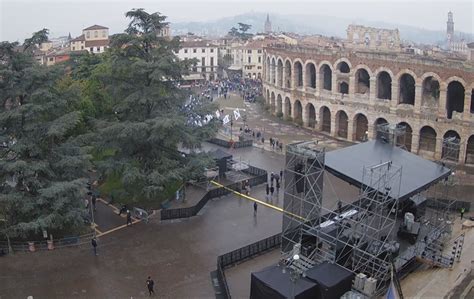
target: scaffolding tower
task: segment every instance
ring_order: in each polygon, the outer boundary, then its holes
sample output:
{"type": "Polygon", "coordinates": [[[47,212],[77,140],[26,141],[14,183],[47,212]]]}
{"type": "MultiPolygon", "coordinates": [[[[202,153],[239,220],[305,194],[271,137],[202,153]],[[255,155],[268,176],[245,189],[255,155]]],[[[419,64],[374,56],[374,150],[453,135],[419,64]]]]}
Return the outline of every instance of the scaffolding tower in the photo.
{"type": "Polygon", "coordinates": [[[287,145],[285,173],[284,208],[281,250],[282,254],[280,263],[288,265],[301,274],[316,265],[327,261],[338,264],[355,273],[364,273],[370,276],[375,282],[374,287],[379,290],[384,287],[390,277],[391,253],[397,251],[396,245],[393,240],[395,233],[402,169],[389,161],[383,161],[379,164],[368,166],[363,169],[364,177],[359,193],[359,197],[355,202],[343,205],[340,200],[336,210],[330,210],[323,207],[322,200],[325,164],[324,166],[325,151],[312,141],[287,145]],[[296,254],[300,257],[296,262],[291,258],[296,254]]]}

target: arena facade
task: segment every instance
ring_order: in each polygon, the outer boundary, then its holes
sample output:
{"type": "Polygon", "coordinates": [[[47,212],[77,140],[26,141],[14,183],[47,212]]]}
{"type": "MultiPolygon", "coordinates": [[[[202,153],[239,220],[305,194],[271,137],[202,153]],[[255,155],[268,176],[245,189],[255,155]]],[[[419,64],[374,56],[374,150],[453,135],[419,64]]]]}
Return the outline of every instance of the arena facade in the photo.
{"type": "Polygon", "coordinates": [[[335,137],[357,142],[374,136],[376,125],[384,123],[399,124],[406,126],[406,134],[403,142],[407,150],[430,159],[440,159],[443,155],[443,139],[454,137],[460,142],[459,153],[451,159],[460,164],[474,165],[474,63],[460,59],[443,59],[427,56],[404,53],[399,50],[378,51],[371,49],[314,47],[281,45],[272,45],[264,48],[264,62],[263,89],[267,104],[273,114],[312,129],[322,131],[335,137]]]}

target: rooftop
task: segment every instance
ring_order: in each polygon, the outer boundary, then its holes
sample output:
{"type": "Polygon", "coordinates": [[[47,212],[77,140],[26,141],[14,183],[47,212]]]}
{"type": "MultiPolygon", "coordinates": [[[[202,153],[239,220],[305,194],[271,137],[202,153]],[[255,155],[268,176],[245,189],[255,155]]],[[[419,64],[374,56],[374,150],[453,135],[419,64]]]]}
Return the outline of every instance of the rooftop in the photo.
{"type": "Polygon", "coordinates": [[[93,25],[89,27],[88,27],[82,30],[96,30],[105,29],[109,29],[109,28],[104,26],[98,25],[93,25]]]}
{"type": "Polygon", "coordinates": [[[385,193],[385,190],[379,190],[381,187],[377,180],[369,182],[370,178],[370,174],[366,173],[364,178],[364,166],[367,171],[372,167],[391,161],[392,174],[397,168],[401,168],[401,179],[395,175],[389,182],[390,189],[389,194],[392,198],[406,199],[428,188],[439,181],[449,176],[452,173],[450,169],[441,165],[422,158],[412,153],[379,140],[373,140],[366,142],[328,152],[325,157],[325,166],[328,171],[337,177],[357,186],[368,186],[381,192],[385,193]]]}

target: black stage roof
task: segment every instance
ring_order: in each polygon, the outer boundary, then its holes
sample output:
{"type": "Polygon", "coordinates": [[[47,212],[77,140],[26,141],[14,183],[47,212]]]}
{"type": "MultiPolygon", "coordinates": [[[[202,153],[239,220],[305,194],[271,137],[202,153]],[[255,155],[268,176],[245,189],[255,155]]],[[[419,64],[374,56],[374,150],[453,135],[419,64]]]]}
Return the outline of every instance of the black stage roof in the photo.
{"type": "MultiPolygon", "coordinates": [[[[400,200],[406,199],[426,189],[440,180],[450,175],[451,170],[446,167],[420,157],[405,150],[379,140],[373,140],[325,153],[325,168],[331,173],[345,181],[360,187],[363,183],[363,167],[368,168],[391,160],[394,167],[402,167],[400,192],[398,196],[400,200]]],[[[398,177],[391,182],[391,196],[396,197],[400,181],[398,177]]],[[[365,182],[367,183],[369,178],[367,176],[365,182]]],[[[374,183],[373,189],[377,189],[374,183]]],[[[384,193],[385,190],[378,190],[384,193]]]]}

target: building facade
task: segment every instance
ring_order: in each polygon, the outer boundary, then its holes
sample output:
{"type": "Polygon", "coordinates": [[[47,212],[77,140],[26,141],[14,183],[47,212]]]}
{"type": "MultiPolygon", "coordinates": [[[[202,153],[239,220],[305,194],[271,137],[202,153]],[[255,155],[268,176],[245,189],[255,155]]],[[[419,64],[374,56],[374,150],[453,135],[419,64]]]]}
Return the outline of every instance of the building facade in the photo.
{"type": "Polygon", "coordinates": [[[70,46],[70,50],[74,52],[81,51],[87,51],[94,54],[103,53],[109,46],[109,31],[107,27],[99,25],[94,25],[83,29],[81,36],[71,40],[70,46]]]}
{"type": "Polygon", "coordinates": [[[195,64],[191,67],[190,74],[183,77],[186,80],[213,80],[217,79],[218,65],[218,51],[219,47],[213,44],[208,41],[202,40],[196,40],[194,41],[187,41],[181,43],[181,48],[176,54],[180,60],[189,59],[196,59],[195,64]]]}
{"type": "MultiPolygon", "coordinates": [[[[335,137],[357,142],[373,137],[378,124],[386,123],[403,125],[407,130],[402,142],[409,151],[433,159],[439,159],[447,155],[443,151],[443,142],[450,138],[458,143],[459,150],[453,160],[461,164],[474,164],[474,65],[471,61],[433,58],[400,52],[360,50],[344,48],[340,49],[277,45],[265,47],[263,81],[264,95],[272,113],[335,137]]],[[[393,45],[388,38],[389,47],[397,46],[395,40],[393,45]]]]}

